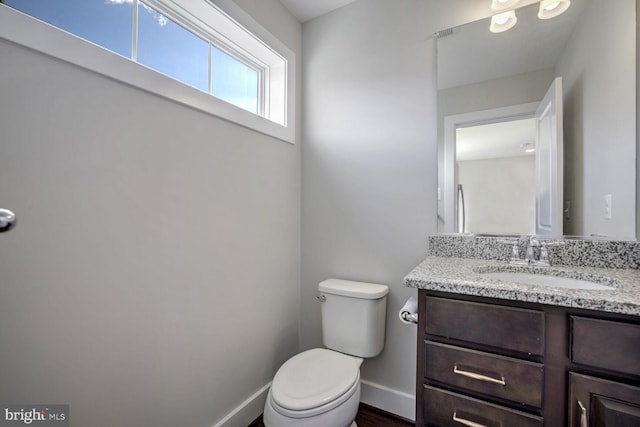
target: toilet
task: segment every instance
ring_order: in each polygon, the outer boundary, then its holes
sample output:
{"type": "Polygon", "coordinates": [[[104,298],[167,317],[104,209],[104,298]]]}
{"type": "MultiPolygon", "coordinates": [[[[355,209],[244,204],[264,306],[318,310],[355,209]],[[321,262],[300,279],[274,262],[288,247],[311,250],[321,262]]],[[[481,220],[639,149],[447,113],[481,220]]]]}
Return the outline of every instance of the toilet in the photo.
{"type": "Polygon", "coordinates": [[[360,369],[363,359],[377,356],[383,350],[385,333],[386,301],[389,288],[385,285],[334,279],[327,279],[318,285],[321,312],[324,348],[315,348],[296,355],[284,363],[276,373],[266,399],[263,417],[264,427],[356,427],[355,419],[360,400],[360,369]]]}

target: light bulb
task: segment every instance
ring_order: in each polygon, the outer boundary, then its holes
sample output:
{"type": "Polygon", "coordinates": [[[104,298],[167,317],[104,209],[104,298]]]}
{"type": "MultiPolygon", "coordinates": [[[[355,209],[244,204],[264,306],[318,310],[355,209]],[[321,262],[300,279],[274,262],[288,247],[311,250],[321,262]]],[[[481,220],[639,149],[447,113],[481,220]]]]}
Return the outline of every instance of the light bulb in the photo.
{"type": "Polygon", "coordinates": [[[513,27],[517,23],[517,18],[515,14],[515,11],[511,10],[497,15],[492,16],[491,21],[490,27],[490,31],[494,33],[498,33],[506,31],[513,27]]]}
{"type": "Polygon", "coordinates": [[[503,14],[504,15],[501,15],[497,16],[495,21],[496,23],[497,24],[501,26],[505,24],[509,19],[509,16],[507,16],[503,14]]]}
{"type": "Polygon", "coordinates": [[[563,13],[569,8],[570,4],[570,0],[541,0],[538,15],[539,19],[548,19],[553,18],[563,13]]]}
{"type": "Polygon", "coordinates": [[[558,7],[561,4],[559,3],[561,2],[557,1],[549,4],[543,8],[547,11],[551,11],[558,7]]]}
{"type": "Polygon", "coordinates": [[[520,0],[492,0],[491,7],[491,8],[494,12],[498,12],[513,8],[518,4],[520,0]]]}

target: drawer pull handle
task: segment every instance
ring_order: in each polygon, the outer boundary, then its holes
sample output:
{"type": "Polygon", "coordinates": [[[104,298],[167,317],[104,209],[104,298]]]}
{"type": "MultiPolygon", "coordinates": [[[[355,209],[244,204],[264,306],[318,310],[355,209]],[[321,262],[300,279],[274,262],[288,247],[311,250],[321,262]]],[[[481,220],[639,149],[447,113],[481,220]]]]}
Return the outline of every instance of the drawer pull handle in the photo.
{"type": "Polygon", "coordinates": [[[452,371],[456,374],[475,379],[482,381],[493,383],[493,384],[506,385],[506,382],[504,376],[501,376],[500,379],[495,378],[481,374],[465,370],[459,369],[457,363],[452,371]]]}
{"type": "Polygon", "coordinates": [[[580,409],[580,414],[581,412],[580,419],[580,427],[588,427],[587,415],[587,411],[585,407],[582,403],[582,402],[578,400],[577,402],[580,409]]]}
{"type": "Polygon", "coordinates": [[[457,412],[454,411],[453,416],[453,421],[467,426],[470,427],[488,427],[488,426],[465,419],[457,416],[457,412]]]}

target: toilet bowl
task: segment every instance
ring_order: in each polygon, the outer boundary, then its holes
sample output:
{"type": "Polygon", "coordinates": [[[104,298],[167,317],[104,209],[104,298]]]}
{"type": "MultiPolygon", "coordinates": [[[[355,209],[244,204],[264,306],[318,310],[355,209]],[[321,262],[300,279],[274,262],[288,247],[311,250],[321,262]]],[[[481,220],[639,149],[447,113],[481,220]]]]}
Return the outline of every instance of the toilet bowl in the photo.
{"type": "Polygon", "coordinates": [[[384,341],[388,286],[347,280],[329,279],[318,284],[318,300],[321,304],[322,332],[322,342],[327,348],[316,348],[302,352],[288,360],[280,368],[273,379],[264,408],[263,419],[265,427],[356,427],[355,420],[360,400],[360,367],[363,357],[375,357],[383,350],[384,341]]]}
{"type": "Polygon", "coordinates": [[[360,399],[360,367],[364,357],[375,357],[381,352],[384,345],[387,286],[375,284],[333,279],[328,279],[319,284],[323,336],[323,344],[327,347],[308,350],[294,356],[282,365],[275,375],[265,403],[263,422],[266,427],[354,427],[360,399]]]}
{"type": "Polygon", "coordinates": [[[278,371],[275,376],[267,397],[263,418],[265,426],[290,427],[298,426],[311,427],[342,427],[355,426],[354,420],[358,409],[360,397],[360,366],[363,359],[326,349],[316,348],[299,354],[288,360],[278,371]]]}

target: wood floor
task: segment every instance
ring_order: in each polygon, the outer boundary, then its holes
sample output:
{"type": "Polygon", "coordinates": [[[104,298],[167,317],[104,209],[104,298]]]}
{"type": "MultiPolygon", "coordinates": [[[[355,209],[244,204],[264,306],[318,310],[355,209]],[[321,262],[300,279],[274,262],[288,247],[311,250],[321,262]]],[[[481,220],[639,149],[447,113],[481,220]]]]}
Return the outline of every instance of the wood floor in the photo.
{"type": "MultiPolygon", "coordinates": [[[[358,426],[359,427],[409,427],[415,425],[411,422],[400,418],[396,416],[364,404],[360,404],[359,410],[355,420],[358,426]]],[[[261,417],[259,419],[253,422],[249,427],[264,427],[261,417]]]]}
{"type": "Polygon", "coordinates": [[[396,416],[375,408],[362,404],[361,403],[356,418],[357,427],[407,427],[415,425],[412,422],[402,419],[396,416]]]}

